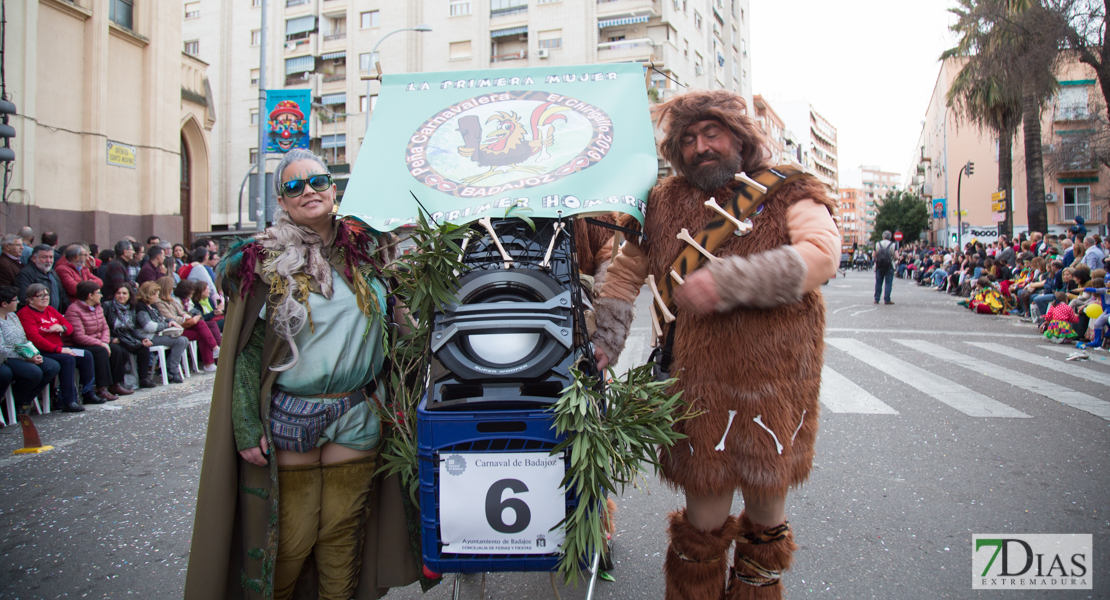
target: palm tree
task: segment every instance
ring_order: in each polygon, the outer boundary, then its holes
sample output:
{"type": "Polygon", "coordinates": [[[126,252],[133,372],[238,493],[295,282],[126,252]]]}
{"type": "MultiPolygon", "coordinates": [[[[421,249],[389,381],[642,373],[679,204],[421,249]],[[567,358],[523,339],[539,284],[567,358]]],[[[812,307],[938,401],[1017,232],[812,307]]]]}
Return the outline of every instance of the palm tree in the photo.
{"type": "MultiPolygon", "coordinates": [[[[1008,105],[1014,97],[1019,98],[1024,141],[1027,200],[1027,215],[1030,231],[1047,232],[1047,212],[1044,200],[1044,173],[1040,119],[1042,111],[1057,89],[1055,71],[1060,54],[1061,42],[1055,20],[1036,0],[959,0],[959,6],[949,10],[958,17],[951,29],[960,36],[957,46],[945,52],[942,58],[960,56],[968,58],[963,70],[968,70],[966,89],[979,95],[982,101],[995,86],[1008,105]]],[[[1004,156],[1000,148],[1000,188],[1010,190],[1009,181],[1002,182],[1002,160],[1004,156]]],[[[1012,199],[1008,193],[1008,224],[1012,225],[1012,199]]],[[[976,112],[990,107],[973,104],[963,105],[976,112]]],[[[989,129],[1000,132],[989,125],[990,114],[981,113],[989,129]]]]}

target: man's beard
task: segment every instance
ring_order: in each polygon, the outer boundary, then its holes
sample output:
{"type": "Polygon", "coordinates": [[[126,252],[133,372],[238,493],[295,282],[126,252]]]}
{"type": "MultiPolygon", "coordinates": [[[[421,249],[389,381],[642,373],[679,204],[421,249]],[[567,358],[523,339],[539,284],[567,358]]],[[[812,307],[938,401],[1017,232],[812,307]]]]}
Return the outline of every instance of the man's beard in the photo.
{"type": "Polygon", "coordinates": [[[712,151],[696,155],[691,162],[693,166],[689,166],[686,170],[687,179],[698,189],[709,192],[717,190],[734,180],[735,175],[742,169],[742,158],[739,153],[735,153],[730,156],[722,155],[712,151]],[[710,158],[718,159],[714,163],[702,166],[697,165],[702,161],[710,158]]]}

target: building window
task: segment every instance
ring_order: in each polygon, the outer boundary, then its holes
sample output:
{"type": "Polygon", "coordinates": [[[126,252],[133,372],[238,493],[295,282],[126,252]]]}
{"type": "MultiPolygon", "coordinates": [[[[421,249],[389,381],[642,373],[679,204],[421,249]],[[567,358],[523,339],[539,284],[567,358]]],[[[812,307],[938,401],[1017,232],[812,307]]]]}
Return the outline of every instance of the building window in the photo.
{"type": "MultiPolygon", "coordinates": [[[[363,95],[359,96],[360,111],[365,113],[367,109],[367,96],[363,95]]],[[[378,97],[376,94],[370,96],[370,109],[371,111],[375,108],[378,97]]]]}
{"type": "Polygon", "coordinates": [[[260,69],[250,69],[250,85],[255,86],[259,85],[260,73],[260,69]]]}
{"type": "Polygon", "coordinates": [[[1090,186],[1065,186],[1063,192],[1063,196],[1064,200],[1063,205],[1064,213],[1062,221],[1073,221],[1076,216],[1082,216],[1085,220],[1090,218],[1090,186]]]}
{"type": "Polygon", "coordinates": [[[518,13],[526,11],[528,7],[527,0],[491,0],[491,17],[504,16],[518,13]]]}
{"type": "Polygon", "coordinates": [[[687,0],[682,0],[682,11],[685,13],[689,12],[688,11],[688,4],[687,0]]]}
{"type": "Polygon", "coordinates": [[[249,164],[257,164],[258,160],[258,152],[257,148],[251,148],[249,151],[249,164]]]}
{"type": "Polygon", "coordinates": [[[703,26],[702,23],[702,17],[699,12],[695,10],[694,13],[694,23],[697,30],[701,31],[703,26]]]}
{"type": "Polygon", "coordinates": [[[364,29],[378,27],[380,24],[379,17],[381,12],[377,10],[374,10],[360,13],[361,19],[361,28],[364,29]]]}
{"type": "Polygon", "coordinates": [[[259,122],[259,113],[257,109],[250,111],[250,121],[251,125],[257,125],[259,122]]]}
{"type": "Polygon", "coordinates": [[[684,39],[684,57],[689,60],[690,46],[689,41],[684,39]]]}
{"type": "Polygon", "coordinates": [[[449,16],[459,16],[471,14],[471,4],[470,0],[450,0],[449,11],[449,16]]]}
{"type": "Polygon", "coordinates": [[[197,56],[199,53],[199,41],[195,40],[191,41],[186,41],[184,44],[184,52],[192,56],[197,56]]]}
{"type": "Polygon", "coordinates": [[[133,29],[133,18],[134,4],[133,0],[109,0],[109,19],[114,23],[129,30],[133,29]]]}
{"type": "Polygon", "coordinates": [[[1084,85],[1061,86],[1056,101],[1056,106],[1057,112],[1056,119],[1061,120],[1075,120],[1086,119],[1088,116],[1088,86],[1084,85]]]}
{"type": "Polygon", "coordinates": [[[188,19],[198,18],[200,15],[200,2],[192,2],[184,5],[185,13],[183,18],[188,19]]]}
{"type": "Polygon", "coordinates": [[[260,7],[261,5],[261,0],[251,0],[251,6],[254,7],[260,7]]]}
{"type": "Polygon", "coordinates": [[[251,30],[251,46],[259,46],[261,42],[261,30],[251,30]]]}
{"type": "Polygon", "coordinates": [[[449,58],[452,60],[459,60],[471,58],[471,41],[467,40],[468,41],[452,42],[449,45],[449,58]]]}
{"type": "Polygon", "coordinates": [[[378,51],[373,53],[361,53],[359,56],[359,70],[368,72],[374,69],[374,65],[378,60],[378,51]]]}
{"type": "Polygon", "coordinates": [[[542,31],[538,32],[538,47],[541,48],[552,49],[561,48],[562,44],[562,33],[561,29],[542,31]]]}

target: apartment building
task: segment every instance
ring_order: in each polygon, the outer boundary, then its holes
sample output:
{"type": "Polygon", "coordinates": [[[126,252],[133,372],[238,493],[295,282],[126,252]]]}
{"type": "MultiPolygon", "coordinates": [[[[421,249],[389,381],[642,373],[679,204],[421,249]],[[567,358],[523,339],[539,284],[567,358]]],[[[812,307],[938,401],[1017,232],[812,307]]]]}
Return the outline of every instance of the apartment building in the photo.
{"type": "Polygon", "coordinates": [[[786,149],[786,135],[785,124],[781,117],[775,111],[767,99],[760,95],[753,96],[754,116],[766,138],[772,164],[779,165],[789,162],[786,149]]]}
{"type": "MultiPolygon", "coordinates": [[[[529,67],[633,61],[655,66],[651,74],[652,97],[663,101],[687,87],[729,89],[740,93],[751,107],[750,15],[749,0],[413,0],[401,3],[376,0],[269,0],[266,88],[311,89],[315,105],[310,122],[313,151],[324,157],[341,181],[355,160],[377,97],[380,84],[363,80],[379,63],[384,73],[529,67]],[[419,25],[431,27],[431,32],[411,31],[419,25]]],[[[207,63],[220,118],[213,133],[215,152],[213,220],[214,228],[251,226],[246,192],[238,196],[257,153],[261,1],[185,0],[182,26],[184,49],[207,63]]]]}
{"type": "Polygon", "coordinates": [[[138,0],[38,0],[6,4],[4,84],[19,112],[10,119],[17,133],[11,144],[15,153],[5,210],[0,212],[0,230],[12,232],[27,224],[38,233],[53,229],[64,243],[83,241],[108,247],[127,235],[142,239],[152,234],[173,241],[188,241],[195,232],[209,231],[209,198],[210,132],[215,122],[204,62],[182,54],[181,21],[176,4],[138,0]]]}
{"type": "MultiPolygon", "coordinates": [[[[994,134],[958,120],[957,113],[946,106],[946,94],[963,64],[963,59],[948,59],[941,64],[936,83],[927,108],[921,133],[903,180],[909,189],[927,200],[946,197],[948,213],[944,219],[933,219],[931,240],[943,245],[954,246],[957,228],[957,204],[965,213],[962,219],[964,231],[959,240],[965,243],[970,239],[991,240],[997,237],[998,214],[991,210],[992,196],[998,189],[998,143],[994,134]],[[961,168],[969,161],[974,162],[974,175],[961,175],[961,168]]],[[[1071,225],[1075,216],[1084,216],[1089,231],[1106,233],[1110,199],[1110,170],[1094,161],[1092,146],[1097,143],[1099,125],[1095,117],[1105,106],[1092,68],[1074,61],[1065,61],[1058,70],[1059,91],[1042,114],[1041,125],[1045,170],[1044,182],[1049,232],[1061,233],[1071,225]]],[[[1019,125],[1013,144],[1012,206],[1014,235],[1028,229],[1023,130],[1019,125]]]]}
{"type": "MultiPolygon", "coordinates": [[[[848,249],[854,244],[864,245],[868,244],[870,233],[865,217],[867,210],[864,198],[865,194],[864,190],[842,186],[839,190],[839,205],[838,209],[839,225],[843,246],[848,249]]],[[[874,211],[870,210],[872,221],[874,211]]]]}
{"type": "Polygon", "coordinates": [[[837,150],[837,130],[828,120],[821,116],[807,100],[791,100],[775,99],[774,104],[779,115],[781,115],[789,134],[787,145],[796,148],[795,154],[806,170],[814,175],[828,187],[835,196],[839,188],[839,172],[837,150]]]}

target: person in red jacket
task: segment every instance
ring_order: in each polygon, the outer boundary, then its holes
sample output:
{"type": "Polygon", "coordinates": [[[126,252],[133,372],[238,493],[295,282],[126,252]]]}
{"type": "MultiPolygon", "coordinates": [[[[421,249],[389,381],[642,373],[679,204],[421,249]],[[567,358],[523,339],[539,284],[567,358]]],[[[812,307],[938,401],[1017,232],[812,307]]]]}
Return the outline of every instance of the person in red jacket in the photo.
{"type": "Polygon", "coordinates": [[[69,298],[76,298],[76,286],[81,282],[88,281],[94,282],[99,287],[103,286],[103,281],[95,275],[94,270],[88,266],[89,256],[89,251],[80,244],[72,244],[65,249],[64,259],[54,265],[54,270],[69,298]]]}
{"type": "Polygon", "coordinates": [[[91,354],[68,347],[63,344],[62,333],[71,334],[73,329],[69,322],[57,310],[50,306],[50,293],[44,284],[32,283],[25,292],[29,303],[17,312],[27,337],[39,350],[44,357],[57,361],[61,368],[59,374],[60,398],[63,406],[77,405],[75,378],[75,374],[79,372],[81,384],[81,394],[85,404],[102,404],[106,400],[95,395],[94,361],[91,354]]]}
{"type": "Polygon", "coordinates": [[[77,348],[85,351],[93,356],[96,372],[97,396],[109,400],[115,400],[120,395],[129,395],[134,392],[124,387],[124,368],[131,356],[118,344],[111,343],[110,330],[105,318],[101,302],[102,294],[100,286],[88,280],[77,285],[74,300],[67,309],[66,318],[72,326],[72,332],[63,336],[63,339],[77,348]]]}

